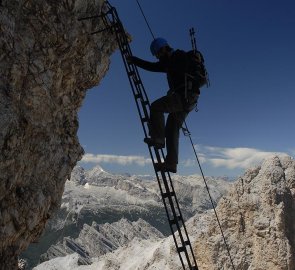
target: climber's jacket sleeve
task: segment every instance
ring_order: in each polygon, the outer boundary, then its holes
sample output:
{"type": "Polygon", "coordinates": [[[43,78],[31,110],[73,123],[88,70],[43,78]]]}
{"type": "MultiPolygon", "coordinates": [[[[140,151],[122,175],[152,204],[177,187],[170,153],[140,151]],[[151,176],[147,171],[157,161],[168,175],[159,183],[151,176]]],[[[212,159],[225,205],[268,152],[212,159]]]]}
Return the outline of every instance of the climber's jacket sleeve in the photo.
{"type": "Polygon", "coordinates": [[[165,69],[165,64],[159,61],[157,62],[150,62],[139,58],[134,56],[132,56],[128,59],[137,66],[143,69],[154,72],[167,72],[166,67],[165,69]]]}
{"type": "MultiPolygon", "coordinates": [[[[169,91],[181,93],[179,94],[184,95],[185,79],[185,75],[187,67],[187,55],[185,51],[179,50],[175,50],[169,59],[161,59],[157,62],[149,62],[134,56],[130,56],[128,60],[137,66],[146,70],[154,72],[162,72],[167,74],[167,78],[169,86],[169,91]]],[[[199,93],[199,88],[195,90],[199,93]]]]}

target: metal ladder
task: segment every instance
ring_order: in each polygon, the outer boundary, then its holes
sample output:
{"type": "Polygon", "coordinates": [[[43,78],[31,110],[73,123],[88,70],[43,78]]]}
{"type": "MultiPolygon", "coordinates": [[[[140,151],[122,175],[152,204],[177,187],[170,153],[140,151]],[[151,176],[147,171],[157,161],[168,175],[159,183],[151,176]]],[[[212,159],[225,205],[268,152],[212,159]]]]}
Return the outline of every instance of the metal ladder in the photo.
{"type": "MultiPolygon", "coordinates": [[[[101,17],[106,28],[92,33],[93,34],[107,30],[111,31],[116,37],[131,87],[143,129],[145,137],[148,137],[148,128],[150,105],[148,98],[136,66],[127,62],[127,57],[132,55],[127,35],[117,13],[116,9],[107,2],[106,0],[101,15],[88,17],[81,19],[89,19],[101,17]]],[[[159,171],[155,171],[161,195],[167,216],[169,224],[174,241],[183,269],[198,270],[198,269],[195,257],[180,208],[169,172],[159,171]]],[[[151,159],[153,164],[162,162],[165,158],[163,150],[150,146],[148,146],[151,159]]]]}

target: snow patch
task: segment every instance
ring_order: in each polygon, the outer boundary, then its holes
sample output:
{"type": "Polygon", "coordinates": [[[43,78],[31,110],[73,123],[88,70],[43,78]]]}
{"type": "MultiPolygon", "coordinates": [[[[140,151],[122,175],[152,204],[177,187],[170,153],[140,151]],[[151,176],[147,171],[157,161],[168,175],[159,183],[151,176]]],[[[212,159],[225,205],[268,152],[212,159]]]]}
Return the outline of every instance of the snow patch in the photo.
{"type": "Polygon", "coordinates": [[[32,269],[34,270],[71,270],[78,269],[78,261],[79,257],[77,253],[76,253],[63,257],[59,257],[43,263],[32,269]]]}

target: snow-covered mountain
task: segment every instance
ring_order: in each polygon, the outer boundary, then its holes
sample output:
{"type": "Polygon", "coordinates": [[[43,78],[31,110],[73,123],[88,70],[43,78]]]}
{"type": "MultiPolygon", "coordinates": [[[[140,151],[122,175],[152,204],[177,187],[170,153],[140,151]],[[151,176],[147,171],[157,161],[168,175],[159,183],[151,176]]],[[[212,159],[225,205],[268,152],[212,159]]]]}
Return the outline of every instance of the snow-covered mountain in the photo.
{"type": "MultiPolygon", "coordinates": [[[[101,270],[137,270],[141,269],[152,270],[183,270],[177,253],[174,244],[173,237],[170,236],[165,238],[155,238],[144,239],[136,238],[112,252],[110,252],[98,257],[92,258],[92,260],[87,262],[86,265],[81,266],[79,262],[80,258],[79,254],[75,253],[62,257],[57,258],[44,262],[33,269],[34,270],[101,270]]],[[[196,241],[197,230],[204,230],[206,224],[200,214],[197,214],[186,223],[186,227],[192,244],[196,241]]],[[[209,213],[212,210],[208,210],[209,213]]]]}
{"type": "MultiPolygon", "coordinates": [[[[142,176],[114,175],[103,170],[100,166],[96,166],[90,171],[85,171],[82,167],[77,167],[73,170],[71,178],[67,183],[63,197],[63,201],[62,207],[66,207],[70,211],[76,211],[78,205],[82,205],[85,209],[89,206],[112,207],[120,205],[120,207],[131,207],[140,206],[143,208],[150,206],[163,208],[157,181],[150,176],[142,176]],[[73,182],[84,185],[84,192],[78,185],[72,185],[73,182]],[[152,179],[152,181],[147,181],[147,179],[152,179]]],[[[212,208],[202,177],[198,175],[185,176],[175,175],[172,178],[179,202],[180,202],[185,217],[190,217],[197,211],[204,209],[212,208]]],[[[228,189],[230,182],[222,178],[206,177],[210,192],[216,202],[228,189]]]]}
{"type": "MultiPolygon", "coordinates": [[[[84,223],[91,225],[93,221],[102,224],[106,222],[114,222],[119,220],[124,217],[131,221],[135,221],[139,218],[144,219],[165,234],[171,233],[170,232],[166,222],[166,216],[162,202],[157,182],[154,177],[153,181],[147,179],[145,175],[143,180],[141,176],[116,175],[105,171],[99,166],[98,166],[89,171],[85,171],[82,167],[76,167],[73,171],[70,181],[66,182],[60,211],[56,218],[50,222],[50,226],[59,229],[65,225],[74,221],[76,227],[82,229],[84,223]]],[[[197,212],[201,212],[212,207],[203,180],[199,175],[183,176],[177,175],[173,177],[173,182],[184,218],[188,219],[197,212]]],[[[221,178],[207,177],[206,181],[210,189],[210,192],[215,202],[227,191],[231,183],[221,178]]]]}
{"type": "Polygon", "coordinates": [[[65,256],[74,253],[79,253],[79,264],[91,264],[91,258],[100,256],[107,253],[115,250],[129,243],[134,239],[147,240],[145,239],[153,240],[157,240],[164,238],[163,234],[153,227],[148,223],[141,219],[135,222],[131,222],[125,219],[119,221],[111,224],[107,223],[100,225],[95,222],[90,226],[85,223],[80,233],[78,238],[74,239],[70,237],[64,237],[62,242],[59,243],[50,247],[46,254],[42,255],[41,261],[46,261],[52,258],[65,256]]]}
{"type": "MultiPolygon", "coordinates": [[[[199,269],[209,270],[230,269],[237,269],[241,270],[256,269],[295,270],[295,222],[295,161],[289,157],[278,157],[274,156],[264,161],[261,166],[257,166],[247,170],[232,186],[226,195],[220,200],[216,209],[231,255],[231,261],[222,237],[213,210],[208,210],[201,214],[196,214],[185,224],[195,253],[199,269]]],[[[91,264],[82,266],[78,263],[79,258],[78,254],[72,254],[62,258],[53,259],[38,266],[33,270],[115,270],[137,270],[141,269],[150,270],[181,270],[180,261],[171,236],[163,239],[150,239],[144,240],[135,238],[125,245],[120,247],[114,251],[92,259],[91,264]]]]}
{"type": "MultiPolygon", "coordinates": [[[[88,172],[81,167],[76,167],[73,171],[70,180],[66,182],[61,208],[57,214],[48,224],[44,235],[37,244],[33,244],[23,255],[30,260],[32,266],[37,264],[42,253],[42,260],[51,258],[58,256],[72,253],[77,246],[85,251],[85,245],[80,244],[84,241],[82,232],[92,227],[92,229],[107,223],[115,223],[124,218],[130,222],[134,222],[141,219],[148,223],[165,235],[170,234],[170,230],[156,179],[150,176],[132,176],[127,174],[121,175],[116,175],[105,171],[99,165],[88,172]],[[69,250],[68,246],[73,244],[74,248],[69,250]]],[[[174,186],[185,221],[194,215],[212,207],[203,180],[199,175],[184,176],[174,175],[173,180],[174,186]]],[[[206,177],[207,183],[215,203],[226,193],[231,183],[222,178],[206,177]]]]}
{"type": "MultiPolygon", "coordinates": [[[[176,252],[172,236],[164,238],[151,237],[147,239],[135,238],[112,252],[105,253],[104,255],[91,258],[91,260],[83,263],[87,265],[81,266],[81,257],[77,252],[63,257],[58,257],[42,263],[33,269],[34,270],[99,270],[137,270],[141,269],[152,270],[183,270],[177,253],[176,252]]],[[[195,228],[196,217],[195,217],[188,221],[187,226],[188,232],[190,235],[190,239],[193,243],[195,240],[194,235],[196,235],[195,228]]]]}

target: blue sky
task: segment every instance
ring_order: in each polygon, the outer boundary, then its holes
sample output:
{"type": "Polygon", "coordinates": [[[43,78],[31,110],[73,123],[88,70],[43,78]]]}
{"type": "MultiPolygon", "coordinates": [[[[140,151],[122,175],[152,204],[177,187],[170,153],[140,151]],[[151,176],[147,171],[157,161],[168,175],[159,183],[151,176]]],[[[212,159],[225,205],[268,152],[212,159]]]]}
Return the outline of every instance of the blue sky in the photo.
{"type": "MultiPolygon", "coordinates": [[[[187,122],[200,157],[205,175],[228,176],[241,175],[247,167],[259,162],[271,153],[285,153],[295,157],[294,139],[295,135],[294,121],[295,81],[295,2],[291,0],[276,1],[272,0],[263,0],[233,1],[228,0],[214,1],[185,0],[181,1],[155,0],[139,0],[155,35],[166,38],[172,47],[189,50],[191,46],[188,31],[190,27],[195,27],[198,47],[204,55],[212,87],[202,89],[197,112],[192,112],[188,117],[187,122]]],[[[117,173],[146,174],[153,174],[153,169],[150,162],[147,148],[143,141],[144,136],[122,60],[118,51],[111,57],[111,65],[108,73],[99,86],[89,90],[79,114],[80,127],[78,132],[79,140],[86,154],[80,164],[87,169],[99,163],[105,170],[117,173]]],[[[149,46],[152,39],[135,0],[112,0],[111,4],[116,7],[123,24],[133,38],[131,46],[134,55],[151,61],[155,60],[149,52],[149,46]]],[[[155,73],[139,70],[151,102],[164,95],[168,89],[165,74],[155,73]]],[[[188,138],[181,135],[178,174],[192,174],[199,173],[188,138]]]]}

